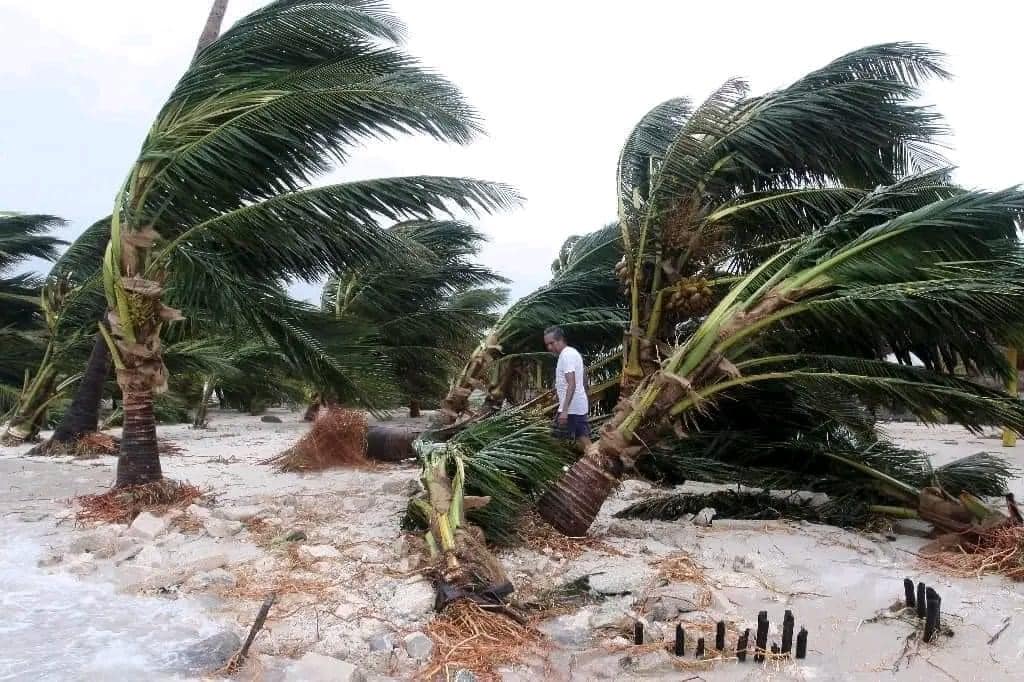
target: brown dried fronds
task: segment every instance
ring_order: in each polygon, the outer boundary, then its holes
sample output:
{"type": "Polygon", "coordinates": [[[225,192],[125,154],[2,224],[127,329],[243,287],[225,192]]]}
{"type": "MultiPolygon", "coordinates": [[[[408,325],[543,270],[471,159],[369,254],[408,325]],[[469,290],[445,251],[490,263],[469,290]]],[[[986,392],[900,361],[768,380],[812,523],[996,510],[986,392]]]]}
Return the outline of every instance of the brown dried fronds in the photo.
{"type": "Polygon", "coordinates": [[[237,582],[235,586],[223,592],[224,596],[231,598],[257,600],[262,599],[269,592],[273,592],[280,596],[287,595],[303,595],[312,597],[319,601],[325,601],[332,584],[326,577],[298,575],[290,569],[272,574],[258,574],[247,567],[235,572],[237,582]]]}
{"type": "MultiPolygon", "coordinates": [[[[117,455],[120,448],[119,440],[108,434],[100,432],[92,432],[84,435],[67,448],[69,453],[76,457],[84,459],[93,458],[105,455],[117,455]]],[[[58,454],[55,450],[53,454],[58,454]]]]}
{"type": "Polygon", "coordinates": [[[197,535],[204,532],[204,526],[202,520],[194,515],[186,512],[173,520],[171,526],[184,534],[197,535]]]}
{"type": "Polygon", "coordinates": [[[449,679],[457,669],[470,669],[481,680],[500,680],[494,668],[520,660],[527,653],[539,651],[543,645],[543,636],[532,628],[521,625],[514,620],[493,609],[485,608],[469,600],[460,600],[448,605],[443,612],[427,626],[427,632],[435,643],[434,654],[429,666],[418,677],[425,680],[449,679]]]}
{"type": "Polygon", "coordinates": [[[277,456],[260,463],[275,465],[280,472],[316,471],[338,466],[359,467],[370,465],[366,455],[368,425],[366,415],[359,411],[336,408],[329,408],[318,417],[309,431],[291,448],[277,456]]]}
{"type": "Polygon", "coordinates": [[[162,479],[147,484],[123,488],[115,488],[101,494],[80,496],[76,498],[79,508],[75,518],[79,522],[130,523],[141,511],[150,511],[160,516],[172,508],[186,508],[204,493],[199,487],[186,482],[180,482],[167,479],[162,479]]]}
{"type": "Polygon", "coordinates": [[[658,576],[670,582],[691,582],[701,585],[706,585],[707,581],[703,568],[688,555],[684,554],[673,554],[653,563],[658,572],[658,576]]]}
{"type": "Polygon", "coordinates": [[[517,530],[517,535],[523,546],[535,551],[575,560],[589,550],[619,556],[626,556],[621,552],[603,541],[590,536],[579,538],[567,537],[556,530],[540,517],[536,511],[531,509],[523,513],[520,518],[517,530]]]}
{"type": "Polygon", "coordinates": [[[923,557],[923,561],[931,567],[962,577],[976,577],[988,573],[1003,575],[1018,581],[1024,580],[1024,526],[1014,526],[995,528],[976,534],[972,533],[970,540],[967,535],[955,550],[943,551],[923,557]]]}
{"type": "Polygon", "coordinates": [[[185,448],[174,442],[169,440],[158,439],[158,450],[161,455],[169,456],[178,455],[185,452],[185,448]]]}

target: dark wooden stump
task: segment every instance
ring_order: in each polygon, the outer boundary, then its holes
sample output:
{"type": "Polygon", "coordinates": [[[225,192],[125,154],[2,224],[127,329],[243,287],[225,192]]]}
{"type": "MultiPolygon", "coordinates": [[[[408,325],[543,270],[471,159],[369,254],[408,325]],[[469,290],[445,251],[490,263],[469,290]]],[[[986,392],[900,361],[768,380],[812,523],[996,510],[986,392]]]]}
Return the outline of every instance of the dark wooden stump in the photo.
{"type": "Polygon", "coordinates": [[[749,642],[750,629],[748,627],[738,639],[737,644],[737,660],[743,663],[746,659],[749,642]]]}
{"type": "Polygon", "coordinates": [[[677,624],[675,632],[675,637],[674,652],[675,656],[683,656],[685,653],[685,632],[681,624],[677,624]]]}
{"type": "Polygon", "coordinates": [[[904,582],[905,594],[905,606],[908,608],[915,608],[916,604],[914,582],[909,578],[905,578],[904,582]]]}
{"type": "Polygon", "coordinates": [[[793,640],[793,635],[795,624],[795,620],[791,610],[786,610],[784,614],[781,649],[781,653],[785,654],[791,652],[793,640]]]}
{"type": "Polygon", "coordinates": [[[796,640],[796,659],[806,659],[808,633],[805,628],[801,627],[796,640]]]}
{"type": "Polygon", "coordinates": [[[767,649],[767,639],[769,627],[769,621],[766,610],[758,613],[758,620],[755,643],[754,662],[763,662],[767,649]]]}

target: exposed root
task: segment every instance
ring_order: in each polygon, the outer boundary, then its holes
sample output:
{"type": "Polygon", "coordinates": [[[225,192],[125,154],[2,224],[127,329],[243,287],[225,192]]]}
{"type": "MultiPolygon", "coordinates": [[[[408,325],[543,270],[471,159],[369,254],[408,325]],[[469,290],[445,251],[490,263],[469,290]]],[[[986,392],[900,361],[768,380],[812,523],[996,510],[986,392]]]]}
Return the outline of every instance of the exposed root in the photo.
{"type": "Polygon", "coordinates": [[[599,539],[590,536],[576,537],[567,537],[543,520],[535,510],[527,510],[521,515],[517,530],[517,535],[523,546],[538,552],[546,553],[545,549],[557,556],[570,559],[576,559],[589,550],[621,556],[624,554],[599,539]]]}
{"type": "Polygon", "coordinates": [[[338,466],[357,467],[370,465],[366,455],[367,418],[363,412],[338,408],[331,408],[321,413],[307,434],[303,436],[296,445],[277,456],[262,461],[261,464],[272,464],[281,472],[316,471],[338,466]]]}
{"type": "Polygon", "coordinates": [[[954,550],[940,552],[922,557],[923,561],[931,567],[961,577],[978,576],[988,573],[1004,575],[1014,580],[1024,580],[1024,526],[1014,526],[994,528],[983,532],[964,535],[960,545],[954,550]]]}
{"type": "Polygon", "coordinates": [[[32,448],[27,454],[31,456],[72,456],[83,459],[88,459],[108,455],[118,455],[120,444],[119,439],[101,432],[92,432],[83,435],[75,441],[70,442],[56,441],[49,439],[32,448]]]}
{"type": "Polygon", "coordinates": [[[199,487],[186,482],[179,482],[168,479],[163,479],[146,484],[125,488],[115,488],[101,494],[80,496],[75,499],[79,506],[76,516],[76,522],[129,523],[142,511],[148,511],[161,515],[171,508],[185,508],[203,494],[199,487]]]}
{"type": "Polygon", "coordinates": [[[452,603],[428,625],[427,632],[435,643],[434,654],[429,667],[420,673],[419,677],[425,680],[450,679],[457,669],[470,669],[480,680],[500,680],[495,668],[519,660],[524,654],[540,650],[543,644],[543,636],[531,627],[521,625],[512,619],[494,610],[483,607],[469,600],[464,599],[452,603]]]}

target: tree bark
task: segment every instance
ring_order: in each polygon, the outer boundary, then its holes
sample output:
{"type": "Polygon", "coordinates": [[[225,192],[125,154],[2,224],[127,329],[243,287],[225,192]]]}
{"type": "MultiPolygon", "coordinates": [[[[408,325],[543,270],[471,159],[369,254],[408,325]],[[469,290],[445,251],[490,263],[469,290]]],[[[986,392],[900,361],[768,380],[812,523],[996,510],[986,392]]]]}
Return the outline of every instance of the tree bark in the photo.
{"type": "Polygon", "coordinates": [[[198,41],[195,53],[196,56],[203,50],[211,44],[219,37],[222,23],[227,8],[228,0],[214,0],[206,23],[198,41]]]}
{"type": "Polygon", "coordinates": [[[109,349],[101,334],[97,333],[87,364],[70,406],[64,414],[51,439],[51,444],[59,443],[68,444],[75,442],[83,435],[97,431],[99,422],[99,414],[104,384],[110,372],[111,360],[109,349]]]}
{"type": "Polygon", "coordinates": [[[193,428],[204,428],[207,426],[208,404],[213,391],[213,383],[208,379],[204,381],[200,402],[197,407],[193,423],[193,428]]]}
{"type": "Polygon", "coordinates": [[[45,420],[47,404],[54,395],[56,376],[52,366],[44,366],[40,371],[40,375],[36,377],[26,387],[19,396],[18,404],[0,440],[3,445],[10,446],[36,440],[45,420]]]}
{"type": "Polygon", "coordinates": [[[124,422],[120,453],[117,465],[117,476],[115,488],[140,485],[160,480],[162,475],[156,436],[156,427],[153,406],[153,392],[148,390],[126,389],[123,396],[124,422]]]}

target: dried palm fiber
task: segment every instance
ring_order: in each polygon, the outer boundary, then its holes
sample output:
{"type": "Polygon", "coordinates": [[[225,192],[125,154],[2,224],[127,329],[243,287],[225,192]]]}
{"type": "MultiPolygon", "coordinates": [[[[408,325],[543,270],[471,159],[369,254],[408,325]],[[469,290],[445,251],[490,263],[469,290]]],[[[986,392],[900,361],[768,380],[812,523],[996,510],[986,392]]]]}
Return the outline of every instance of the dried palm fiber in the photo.
{"type": "Polygon", "coordinates": [[[772,494],[769,490],[753,491],[722,490],[704,494],[679,494],[658,496],[635,503],[615,514],[616,518],[629,518],[651,520],[675,520],[690,514],[695,514],[707,507],[715,508],[715,519],[756,519],[773,520],[780,519],[807,520],[843,526],[862,526],[871,518],[868,505],[849,499],[828,502],[822,505],[812,505],[809,500],[790,495],[785,497],[772,494]]]}
{"type": "Polygon", "coordinates": [[[141,511],[151,511],[160,514],[171,508],[186,508],[202,495],[202,489],[187,482],[179,482],[168,479],[161,480],[133,487],[114,488],[102,494],[81,496],[75,499],[80,508],[76,514],[76,521],[94,521],[104,523],[130,523],[141,511]]]}
{"type": "Polygon", "coordinates": [[[1012,494],[1005,495],[1008,517],[985,506],[978,499],[968,495],[961,495],[961,504],[976,516],[969,525],[941,536],[921,550],[925,562],[935,567],[942,568],[962,576],[979,576],[986,573],[1002,574],[1015,580],[1024,580],[1024,520],[1012,494]]]}
{"type": "Polygon", "coordinates": [[[321,413],[307,433],[293,446],[279,455],[261,462],[275,465],[280,472],[315,471],[337,466],[360,466],[369,463],[366,457],[367,435],[367,420],[365,414],[359,411],[337,408],[329,408],[321,413]]]}

